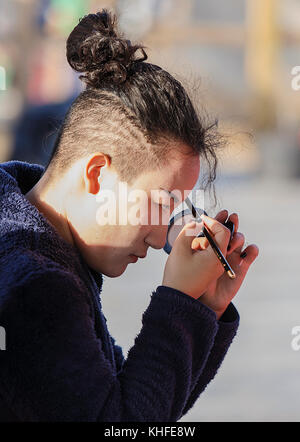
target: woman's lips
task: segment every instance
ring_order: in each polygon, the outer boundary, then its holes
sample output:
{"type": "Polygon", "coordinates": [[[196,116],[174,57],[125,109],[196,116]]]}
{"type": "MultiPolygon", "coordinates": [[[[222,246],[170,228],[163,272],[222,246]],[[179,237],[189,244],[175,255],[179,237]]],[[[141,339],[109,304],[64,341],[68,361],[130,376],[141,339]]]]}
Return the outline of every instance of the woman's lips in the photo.
{"type": "Polygon", "coordinates": [[[147,253],[143,255],[138,255],[132,254],[129,256],[134,256],[141,259],[145,258],[147,255],[147,253]]]}
{"type": "Polygon", "coordinates": [[[134,260],[135,263],[139,258],[141,259],[145,258],[147,255],[147,253],[143,255],[138,255],[132,254],[128,255],[134,260]]]}

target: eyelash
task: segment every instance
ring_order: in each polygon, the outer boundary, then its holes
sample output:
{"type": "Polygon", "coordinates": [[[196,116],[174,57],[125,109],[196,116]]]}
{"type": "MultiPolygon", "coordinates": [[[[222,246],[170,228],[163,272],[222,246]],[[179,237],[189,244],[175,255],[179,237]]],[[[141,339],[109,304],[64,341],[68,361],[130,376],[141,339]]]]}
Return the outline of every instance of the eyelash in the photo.
{"type": "Polygon", "coordinates": [[[170,209],[170,206],[162,204],[156,202],[155,204],[163,208],[164,209],[170,209]]]}

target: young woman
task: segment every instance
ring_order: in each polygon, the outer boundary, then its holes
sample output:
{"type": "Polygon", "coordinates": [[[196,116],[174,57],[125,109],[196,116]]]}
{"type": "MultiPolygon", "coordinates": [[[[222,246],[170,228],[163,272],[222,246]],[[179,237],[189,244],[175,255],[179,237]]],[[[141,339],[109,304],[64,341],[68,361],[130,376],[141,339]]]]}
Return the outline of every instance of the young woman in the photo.
{"type": "MultiPolygon", "coordinates": [[[[101,308],[102,275],[117,277],[125,271],[129,263],[146,256],[149,246],[160,250],[166,242],[167,224],[151,223],[150,210],[159,210],[161,217],[166,210],[170,212],[182,202],[186,191],[196,185],[202,160],[209,161],[211,182],[215,175],[216,156],[209,130],[201,122],[183,86],[160,67],[147,63],[144,49],[117,35],[114,17],[104,10],[100,13],[84,16],[67,40],[67,57],[72,68],[81,73],[87,87],[73,103],[62,126],[51,158],[46,168],[19,161],[10,161],[0,165],[0,324],[6,331],[6,350],[0,352],[0,415],[2,420],[41,421],[177,421],[191,408],[200,394],[215,375],[237,330],[239,317],[231,301],[238,290],[251,264],[258,254],[258,247],[250,244],[243,252],[244,236],[238,230],[238,214],[231,214],[229,218],[237,228],[229,247],[230,232],[223,224],[229,214],[225,209],[214,219],[204,216],[203,221],[235,271],[237,278],[230,281],[209,244],[191,234],[192,225],[185,226],[177,238],[166,264],[162,284],[153,291],[149,305],[143,316],[143,327],[125,361],[121,349],[109,334],[101,308]],[[121,201],[120,183],[126,183],[128,192],[143,194],[144,223],[118,222],[103,223],[99,209],[101,197],[108,192],[121,201]],[[166,200],[155,199],[154,189],[161,189],[166,200]]],[[[124,216],[124,205],[117,204],[117,215],[124,216]]]]}

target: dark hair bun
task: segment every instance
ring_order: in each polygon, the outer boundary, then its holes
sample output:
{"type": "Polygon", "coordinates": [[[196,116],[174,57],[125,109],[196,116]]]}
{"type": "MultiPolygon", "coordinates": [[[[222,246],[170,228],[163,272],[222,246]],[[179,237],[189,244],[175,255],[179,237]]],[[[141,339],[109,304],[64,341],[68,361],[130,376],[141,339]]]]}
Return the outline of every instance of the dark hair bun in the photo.
{"type": "Polygon", "coordinates": [[[100,88],[110,83],[117,85],[125,82],[128,77],[134,70],[134,64],[146,60],[147,56],[142,45],[131,45],[131,42],[122,38],[116,31],[116,17],[105,9],[95,14],[90,14],[82,18],[71,33],[67,41],[67,59],[71,67],[76,71],[85,74],[80,77],[89,87],[100,88]],[[140,49],[142,52],[142,57],[136,59],[136,51],[140,49]]]}

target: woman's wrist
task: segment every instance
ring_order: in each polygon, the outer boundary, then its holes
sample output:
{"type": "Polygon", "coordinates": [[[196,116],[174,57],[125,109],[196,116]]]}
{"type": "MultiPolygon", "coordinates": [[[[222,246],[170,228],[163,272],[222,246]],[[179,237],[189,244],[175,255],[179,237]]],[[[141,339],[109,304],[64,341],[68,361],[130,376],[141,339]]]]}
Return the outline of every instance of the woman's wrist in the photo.
{"type": "Polygon", "coordinates": [[[226,311],[227,307],[224,309],[219,311],[215,311],[217,319],[218,320],[221,318],[225,311],[226,311]]]}
{"type": "Polygon", "coordinates": [[[221,306],[218,306],[212,302],[210,302],[205,298],[205,294],[198,298],[201,302],[212,310],[213,310],[216,315],[217,320],[219,320],[226,310],[228,306],[228,305],[220,307],[221,306]]]}

